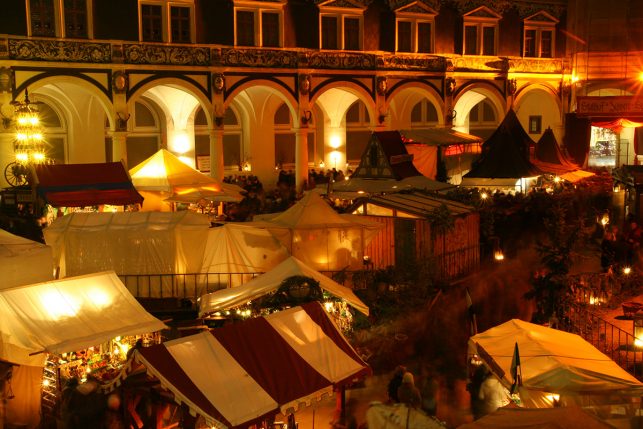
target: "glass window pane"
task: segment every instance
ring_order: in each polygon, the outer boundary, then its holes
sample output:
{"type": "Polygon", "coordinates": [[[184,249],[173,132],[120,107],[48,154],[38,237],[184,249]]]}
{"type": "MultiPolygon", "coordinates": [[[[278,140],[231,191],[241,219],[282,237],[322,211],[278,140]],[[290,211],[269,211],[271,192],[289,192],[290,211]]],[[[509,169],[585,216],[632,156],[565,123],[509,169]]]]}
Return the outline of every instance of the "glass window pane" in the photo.
{"type": "Polygon", "coordinates": [[[322,49],[338,49],[337,36],[337,17],[327,16],[322,16],[322,27],[321,31],[322,35],[321,46],[322,49]]]}
{"type": "Polygon", "coordinates": [[[465,28],[465,40],[464,55],[475,55],[478,53],[477,48],[477,26],[467,25],[465,28]]]}
{"type": "Polygon", "coordinates": [[[46,136],[46,157],[51,160],[56,164],[65,164],[65,139],[62,137],[46,136]]]}
{"type": "Polygon", "coordinates": [[[353,123],[359,124],[360,122],[360,102],[356,100],[349,108],[346,113],[346,124],[353,123]]]}
{"type": "Polygon", "coordinates": [[[422,119],[422,102],[418,102],[413,108],[411,114],[411,123],[419,123],[423,122],[422,119]]]}
{"type": "Polygon", "coordinates": [[[238,120],[236,116],[236,115],[232,109],[228,108],[225,112],[224,119],[224,126],[234,126],[238,125],[238,120]]]}
{"type": "Polygon", "coordinates": [[[418,31],[418,47],[417,52],[424,53],[429,53],[433,51],[431,47],[432,43],[431,36],[432,38],[431,29],[431,23],[417,23],[418,31]]]}
{"type": "Polygon", "coordinates": [[[495,122],[495,112],[493,107],[490,102],[486,101],[482,101],[483,111],[483,121],[486,122],[495,122]]]}
{"type": "Polygon", "coordinates": [[[553,54],[553,45],[552,36],[553,34],[551,30],[541,31],[541,51],[540,56],[544,58],[552,58],[553,54]]]}
{"type": "Polygon", "coordinates": [[[135,127],[156,127],[156,121],[152,112],[148,107],[141,103],[135,103],[135,127]]]}
{"type": "Polygon", "coordinates": [[[279,133],[275,135],[275,163],[282,164],[290,164],[295,163],[295,152],[296,138],[293,133],[279,133]]]}
{"type": "Polygon", "coordinates": [[[412,52],[411,34],[412,28],[412,23],[407,21],[398,21],[398,45],[397,50],[400,52],[412,52]]]}
{"type": "Polygon", "coordinates": [[[274,123],[277,124],[286,125],[290,125],[291,123],[291,118],[290,111],[287,105],[284,102],[277,110],[274,117],[274,123]]]}
{"type": "Polygon", "coordinates": [[[476,104],[471,110],[469,114],[469,122],[478,122],[479,118],[479,109],[480,103],[476,104]]]}
{"type": "Polygon", "coordinates": [[[254,12],[250,11],[237,11],[237,22],[236,20],[237,26],[236,30],[237,40],[237,45],[242,46],[255,46],[255,41],[254,16],[254,12]]]}
{"type": "Polygon", "coordinates": [[[88,38],[87,29],[87,9],[86,0],[64,0],[65,36],[71,38],[88,38]]]}
{"type": "Polygon", "coordinates": [[[199,107],[197,112],[196,112],[194,120],[194,124],[197,125],[207,126],[207,121],[206,116],[204,110],[200,107],[199,107]]]}
{"type": "Polygon", "coordinates": [[[495,27],[483,27],[483,55],[495,55],[495,27]]]}
{"type": "Polygon", "coordinates": [[[159,140],[158,136],[145,136],[137,137],[127,136],[127,158],[129,166],[136,166],[157,152],[159,148],[159,140]]]}
{"type": "Polygon", "coordinates": [[[344,18],[344,49],[349,50],[359,50],[360,48],[359,39],[360,41],[360,22],[359,18],[344,18]]]}
{"type": "Polygon", "coordinates": [[[437,111],[435,107],[432,103],[428,101],[424,101],[424,102],[426,106],[426,121],[429,122],[438,122],[438,116],[437,111]]]}
{"type": "Polygon", "coordinates": [[[142,35],[143,41],[154,42],[163,42],[162,19],[162,7],[159,5],[141,5],[141,13],[142,35]]]}
{"type": "Polygon", "coordinates": [[[267,47],[280,47],[280,38],[279,17],[279,13],[267,12],[262,12],[262,46],[267,47]]]}
{"type": "Polygon", "coordinates": [[[525,31],[524,49],[524,57],[536,57],[536,30],[531,29],[525,31]]]}
{"type": "Polygon", "coordinates": [[[209,156],[210,152],[210,139],[208,135],[198,135],[198,133],[195,137],[195,156],[209,156]]]}
{"type": "Polygon", "coordinates": [[[55,36],[55,17],[53,0],[30,0],[30,7],[31,29],[33,36],[42,36],[51,37],[55,36]]]}
{"type": "Polygon", "coordinates": [[[239,166],[241,162],[241,134],[224,134],[223,139],[224,163],[225,166],[239,166]]]}
{"type": "Polygon", "coordinates": [[[53,128],[62,128],[62,123],[59,117],[55,111],[47,104],[43,103],[38,106],[39,117],[43,127],[50,129],[53,128]]]}
{"type": "Polygon", "coordinates": [[[190,18],[190,7],[181,7],[173,6],[171,9],[171,41],[174,43],[191,43],[190,18]]]}

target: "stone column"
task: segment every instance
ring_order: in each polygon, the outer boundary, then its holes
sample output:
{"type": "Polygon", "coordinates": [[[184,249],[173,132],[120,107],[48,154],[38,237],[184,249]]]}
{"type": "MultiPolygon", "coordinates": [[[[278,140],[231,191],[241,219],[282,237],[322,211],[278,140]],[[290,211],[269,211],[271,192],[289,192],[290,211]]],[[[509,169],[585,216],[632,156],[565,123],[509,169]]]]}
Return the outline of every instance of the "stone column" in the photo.
{"type": "Polygon", "coordinates": [[[123,162],[127,170],[135,166],[129,166],[127,160],[127,132],[112,132],[112,161],[115,162],[123,161],[123,162]]]}
{"type": "Polygon", "coordinates": [[[210,143],[210,176],[221,181],[224,179],[224,174],[223,140],[224,131],[222,126],[211,130],[209,135],[210,143]]]}
{"type": "Polygon", "coordinates": [[[296,144],[295,165],[296,187],[298,192],[303,190],[304,186],[308,179],[308,127],[301,127],[296,130],[296,144]]]}

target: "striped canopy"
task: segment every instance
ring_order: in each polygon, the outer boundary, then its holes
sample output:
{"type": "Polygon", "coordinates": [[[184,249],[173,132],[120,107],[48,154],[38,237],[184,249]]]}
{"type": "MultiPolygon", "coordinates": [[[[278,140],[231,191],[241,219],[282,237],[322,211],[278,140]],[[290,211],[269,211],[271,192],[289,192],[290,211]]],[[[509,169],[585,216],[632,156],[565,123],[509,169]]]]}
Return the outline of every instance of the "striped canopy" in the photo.
{"type": "Polygon", "coordinates": [[[187,405],[193,414],[202,416],[210,426],[221,428],[243,427],[278,413],[288,413],[332,393],[334,387],[351,382],[370,373],[370,369],[345,339],[319,303],[312,302],[267,316],[252,319],[136,351],[136,360],[161,381],[162,386],[174,393],[176,401],[187,405]]]}

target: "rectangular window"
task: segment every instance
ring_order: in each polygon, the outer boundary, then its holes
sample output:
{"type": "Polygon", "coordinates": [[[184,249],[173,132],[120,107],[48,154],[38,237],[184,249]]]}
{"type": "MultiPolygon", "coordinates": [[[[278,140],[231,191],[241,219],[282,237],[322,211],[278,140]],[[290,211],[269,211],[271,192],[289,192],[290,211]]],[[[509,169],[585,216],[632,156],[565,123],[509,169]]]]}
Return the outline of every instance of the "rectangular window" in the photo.
{"type": "Polygon", "coordinates": [[[237,11],[236,16],[236,22],[237,26],[236,30],[237,38],[237,45],[242,46],[256,46],[255,41],[255,26],[254,28],[255,13],[251,11],[237,11]]]}
{"type": "Polygon", "coordinates": [[[467,55],[477,55],[478,52],[477,47],[477,43],[478,33],[477,26],[473,25],[466,25],[465,28],[464,43],[465,41],[464,54],[467,55]]]}
{"type": "Polygon", "coordinates": [[[496,51],[495,48],[495,27],[484,26],[483,29],[483,38],[482,55],[495,55],[496,51]]]}
{"type": "Polygon", "coordinates": [[[543,58],[553,58],[553,32],[550,30],[542,30],[541,33],[541,51],[540,56],[543,58]]]}
{"type": "Polygon", "coordinates": [[[536,30],[531,29],[529,30],[525,30],[524,49],[524,57],[536,57],[536,30]]]}
{"type": "Polygon", "coordinates": [[[337,17],[329,16],[322,16],[322,23],[321,34],[322,38],[321,42],[321,49],[338,49],[338,41],[337,35],[338,31],[337,26],[337,17]]]}
{"type": "Polygon", "coordinates": [[[53,0],[30,0],[30,9],[31,31],[32,36],[55,37],[55,16],[53,0]]]}
{"type": "Polygon", "coordinates": [[[158,5],[148,5],[142,4],[141,10],[142,40],[146,42],[163,42],[163,29],[162,6],[158,5]]]}
{"type": "Polygon", "coordinates": [[[540,134],[541,132],[542,116],[538,115],[539,116],[529,116],[529,134],[540,134]]]}
{"type": "Polygon", "coordinates": [[[432,39],[431,23],[424,22],[426,23],[417,23],[417,30],[418,33],[417,38],[417,44],[418,42],[417,52],[422,53],[428,53],[432,52],[432,39]]]}
{"type": "Polygon", "coordinates": [[[267,47],[280,47],[280,35],[279,14],[272,12],[262,12],[262,46],[267,47]]]}
{"type": "Polygon", "coordinates": [[[184,7],[172,6],[170,9],[171,41],[174,43],[191,43],[190,15],[190,7],[184,7]]]}
{"type": "Polygon", "coordinates": [[[72,38],[88,38],[87,25],[87,7],[86,0],[65,0],[64,3],[65,37],[72,38]]]}
{"type": "Polygon", "coordinates": [[[344,49],[349,50],[360,50],[360,22],[359,18],[344,18],[344,49]]]}
{"type": "Polygon", "coordinates": [[[412,35],[412,23],[408,21],[398,21],[398,45],[397,50],[400,52],[412,52],[412,45],[411,41],[412,35]]]}

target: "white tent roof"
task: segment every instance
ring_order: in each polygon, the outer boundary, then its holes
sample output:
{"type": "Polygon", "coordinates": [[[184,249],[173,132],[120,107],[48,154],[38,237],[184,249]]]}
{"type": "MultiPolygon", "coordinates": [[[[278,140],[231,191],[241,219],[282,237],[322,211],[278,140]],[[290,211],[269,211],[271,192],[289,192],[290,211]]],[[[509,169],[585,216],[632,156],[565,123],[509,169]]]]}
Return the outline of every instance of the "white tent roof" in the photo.
{"type": "Polygon", "coordinates": [[[7,289],[0,291],[0,332],[2,339],[0,346],[0,359],[19,364],[34,366],[43,366],[45,355],[28,356],[30,353],[45,352],[61,353],[79,350],[102,343],[117,336],[133,335],[153,332],[168,328],[162,322],[148,313],[128,291],[114,272],[99,273],[7,289]]]}
{"type": "Polygon", "coordinates": [[[0,229],[0,273],[2,273],[2,282],[0,285],[0,289],[46,281],[53,278],[53,256],[51,247],[10,233],[4,230],[0,229]]]}
{"type": "Polygon", "coordinates": [[[276,291],[284,280],[293,276],[307,276],[319,282],[320,287],[336,297],[344,299],[347,303],[368,316],[370,309],[348,288],[341,285],[306,265],[296,258],[291,256],[270,271],[256,278],[241,286],[221,290],[202,296],[199,301],[199,315],[203,316],[217,311],[232,308],[244,304],[249,301],[276,291]]]}
{"type": "Polygon", "coordinates": [[[208,273],[258,273],[268,271],[288,257],[288,250],[267,230],[241,224],[233,224],[229,223],[208,230],[204,259],[201,272],[208,273]]]}
{"type": "Polygon", "coordinates": [[[513,382],[511,375],[511,365],[516,341],[519,351],[524,389],[563,394],[607,394],[619,392],[638,394],[643,393],[643,384],[623,369],[612,360],[578,335],[530,323],[518,319],[514,319],[469,338],[469,353],[476,353],[484,360],[492,359],[487,364],[507,386],[513,382]],[[497,374],[500,370],[505,374],[497,374]]]}
{"type": "Polygon", "coordinates": [[[414,189],[432,191],[442,191],[455,188],[455,186],[447,183],[436,181],[424,176],[411,176],[398,181],[390,179],[377,179],[351,178],[347,180],[337,182],[332,185],[332,193],[341,193],[342,195],[348,192],[353,192],[359,194],[368,194],[391,193],[414,189]]]}

